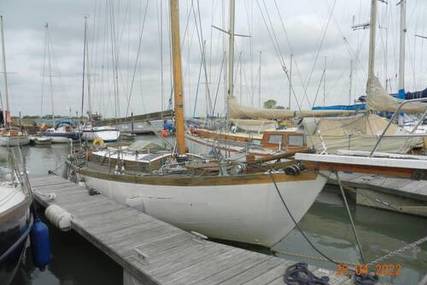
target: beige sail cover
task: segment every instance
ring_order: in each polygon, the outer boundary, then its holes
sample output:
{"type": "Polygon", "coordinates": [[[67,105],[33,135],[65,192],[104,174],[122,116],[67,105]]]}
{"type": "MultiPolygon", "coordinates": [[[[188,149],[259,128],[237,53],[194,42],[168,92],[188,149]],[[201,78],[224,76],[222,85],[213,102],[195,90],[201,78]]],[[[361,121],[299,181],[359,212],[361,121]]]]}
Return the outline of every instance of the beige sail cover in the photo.
{"type": "Polygon", "coordinates": [[[253,132],[261,133],[261,132],[269,130],[273,130],[277,129],[278,125],[277,121],[271,120],[259,120],[239,119],[231,119],[230,121],[234,123],[237,127],[246,131],[253,132]]]}
{"type": "MultiPolygon", "coordinates": [[[[307,137],[307,144],[318,152],[335,153],[338,149],[371,151],[388,123],[387,119],[381,117],[377,115],[368,113],[354,116],[346,117],[316,118],[304,118],[303,123],[305,133],[307,137]]],[[[378,151],[391,152],[397,153],[401,152],[405,153],[415,147],[422,146],[423,142],[421,138],[394,137],[392,138],[384,138],[378,148],[378,151]]],[[[405,130],[394,124],[387,130],[386,135],[399,135],[408,134],[405,130]]]]}
{"type": "Polygon", "coordinates": [[[229,116],[233,119],[238,119],[277,120],[281,120],[298,117],[302,118],[305,117],[314,117],[337,116],[342,116],[351,115],[355,114],[355,111],[343,111],[341,110],[337,111],[333,110],[329,111],[321,110],[323,111],[294,111],[282,109],[269,109],[257,108],[253,107],[241,106],[234,97],[228,99],[229,116]]]}
{"type": "MultiPolygon", "coordinates": [[[[395,112],[398,108],[401,102],[401,101],[389,95],[383,87],[376,76],[372,77],[374,78],[368,80],[367,91],[367,98],[368,108],[371,110],[378,111],[395,112]]],[[[413,103],[408,103],[402,107],[401,111],[407,113],[422,113],[427,109],[427,104],[423,103],[415,102],[413,103]]]]}

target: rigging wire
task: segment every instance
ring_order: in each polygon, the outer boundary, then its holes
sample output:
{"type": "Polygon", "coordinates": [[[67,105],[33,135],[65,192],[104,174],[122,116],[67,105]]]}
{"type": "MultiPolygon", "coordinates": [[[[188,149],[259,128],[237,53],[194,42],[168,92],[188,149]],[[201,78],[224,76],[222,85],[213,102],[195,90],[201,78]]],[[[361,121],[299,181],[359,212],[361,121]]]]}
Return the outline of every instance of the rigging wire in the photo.
{"type": "Polygon", "coordinates": [[[199,46],[201,54],[201,61],[202,61],[205,80],[206,96],[207,111],[207,116],[209,116],[209,111],[212,112],[212,102],[210,93],[209,82],[209,77],[207,72],[206,59],[206,54],[203,34],[201,18],[200,7],[199,0],[197,0],[197,14],[196,16],[196,11],[194,6],[194,2],[195,1],[191,0],[191,9],[192,9],[197,33],[199,46]]]}
{"type": "Polygon", "coordinates": [[[138,42],[138,46],[137,51],[134,67],[132,75],[131,83],[129,93],[127,100],[127,106],[125,116],[128,117],[130,105],[132,97],[134,87],[135,77],[137,72],[137,68],[139,64],[140,60],[142,45],[145,28],[146,19],[148,7],[149,5],[149,0],[147,0],[146,3],[143,15],[143,19],[138,42]]]}
{"type": "MultiPolygon", "coordinates": [[[[325,26],[324,26],[319,45],[316,51],[315,58],[313,63],[312,68],[306,81],[304,85],[303,86],[303,87],[306,91],[310,85],[313,73],[315,68],[317,64],[318,59],[324,43],[327,33],[332,17],[334,13],[337,0],[334,0],[332,7],[330,9],[328,18],[325,26]]],[[[307,97],[306,98],[308,103],[310,104],[310,103],[307,97]]],[[[308,92],[304,93],[307,94],[307,93],[308,92]]]]}
{"type": "MultiPolygon", "coordinates": [[[[311,247],[319,254],[326,259],[332,263],[336,264],[340,264],[332,258],[328,256],[315,246],[314,244],[305,233],[299,225],[298,223],[292,214],[280,191],[276,182],[273,174],[271,170],[268,172],[273,183],[276,191],[289,216],[294,224],[296,228],[311,247]]],[[[280,241],[278,243],[282,241],[280,239],[280,241]]]]}
{"type": "MultiPolygon", "coordinates": [[[[274,35],[272,30],[271,32],[272,26],[273,28],[271,21],[270,24],[270,28],[267,22],[266,16],[264,15],[265,13],[262,8],[259,2],[259,0],[257,0],[257,4],[264,23],[267,30],[267,32],[270,38],[273,43],[274,50],[282,68],[282,70],[285,74],[288,80],[290,80],[290,77],[285,63],[282,55],[281,54],[280,49],[278,46],[277,35],[276,37],[274,32],[274,35]]],[[[292,86],[292,91],[295,97],[295,101],[297,104],[298,109],[301,111],[301,106],[297,97],[296,97],[294,88],[292,86]]]]}

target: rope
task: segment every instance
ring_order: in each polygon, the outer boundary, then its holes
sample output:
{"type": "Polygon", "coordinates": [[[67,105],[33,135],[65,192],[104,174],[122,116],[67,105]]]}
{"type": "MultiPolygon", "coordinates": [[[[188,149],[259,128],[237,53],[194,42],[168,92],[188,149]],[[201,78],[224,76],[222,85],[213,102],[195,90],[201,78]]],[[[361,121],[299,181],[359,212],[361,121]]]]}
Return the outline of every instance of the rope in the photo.
{"type": "Polygon", "coordinates": [[[269,171],[269,174],[273,183],[282,203],[284,206],[288,214],[292,220],[295,226],[300,233],[312,248],[323,257],[328,261],[335,264],[339,264],[340,263],[325,254],[312,243],[312,242],[301,228],[293,216],[285,201],[278,188],[277,184],[271,171],[269,171]]]}
{"type": "Polygon", "coordinates": [[[286,284],[292,285],[296,284],[305,285],[329,285],[329,277],[327,276],[317,277],[308,269],[308,265],[305,263],[297,263],[287,268],[285,273],[283,279],[286,284]]]}

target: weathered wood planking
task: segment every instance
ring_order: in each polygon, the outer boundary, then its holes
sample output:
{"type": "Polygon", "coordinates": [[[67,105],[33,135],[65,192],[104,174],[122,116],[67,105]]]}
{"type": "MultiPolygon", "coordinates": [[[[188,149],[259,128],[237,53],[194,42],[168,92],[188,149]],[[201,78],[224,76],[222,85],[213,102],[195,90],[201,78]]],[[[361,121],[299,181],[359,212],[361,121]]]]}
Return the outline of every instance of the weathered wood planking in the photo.
{"type": "MultiPolygon", "coordinates": [[[[189,233],[154,218],[132,208],[121,205],[110,199],[101,195],[90,196],[85,188],[56,176],[48,176],[36,178],[30,178],[36,200],[45,207],[51,204],[56,204],[71,213],[73,217],[72,228],[122,266],[126,273],[125,279],[129,278],[129,274],[142,284],[204,284],[208,285],[221,284],[284,284],[283,275],[287,267],[295,262],[209,241],[203,240],[189,233]],[[45,194],[54,193],[57,197],[52,201],[44,200],[45,194]]],[[[322,269],[316,269],[318,275],[330,275],[332,280],[331,284],[346,284],[349,279],[335,276],[335,272],[322,269]]]]}
{"type": "MultiPolygon", "coordinates": [[[[418,180],[403,178],[398,178],[388,177],[372,174],[344,173],[340,173],[340,179],[344,185],[347,185],[351,187],[369,189],[386,193],[414,199],[422,201],[427,201],[427,180],[418,180]]],[[[330,181],[331,183],[336,184],[334,177],[335,176],[331,176],[330,181]]]]}

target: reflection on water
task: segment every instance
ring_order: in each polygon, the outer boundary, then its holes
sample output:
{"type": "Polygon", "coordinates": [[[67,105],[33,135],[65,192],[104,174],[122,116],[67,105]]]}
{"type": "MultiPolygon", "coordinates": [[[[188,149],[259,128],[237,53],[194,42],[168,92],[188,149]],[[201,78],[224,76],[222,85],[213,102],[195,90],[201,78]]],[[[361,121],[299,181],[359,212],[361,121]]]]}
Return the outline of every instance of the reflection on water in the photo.
{"type": "MultiPolygon", "coordinates": [[[[22,267],[13,285],[27,284],[38,285],[79,284],[83,285],[100,284],[121,284],[122,273],[120,267],[99,251],[76,235],[69,233],[61,233],[50,226],[53,243],[53,257],[52,264],[44,273],[33,268],[22,267]]],[[[352,208],[352,212],[367,260],[372,260],[404,245],[427,235],[427,219],[420,218],[364,207],[357,206],[352,208]]],[[[347,215],[338,196],[327,192],[322,194],[301,222],[301,226],[309,237],[323,252],[339,261],[350,263],[361,263],[347,215]]],[[[23,149],[30,175],[34,176],[45,175],[49,169],[59,168],[57,173],[61,173],[60,167],[69,151],[69,147],[65,145],[53,145],[49,147],[27,147],[23,149]]],[[[408,285],[417,284],[427,272],[427,243],[384,262],[388,263],[398,263],[402,266],[401,275],[393,280],[393,284],[404,284],[408,285]]],[[[319,260],[319,256],[310,247],[295,229],[279,244],[274,249],[278,255],[297,261],[304,261],[332,269],[336,268],[332,264],[319,260]]],[[[7,153],[0,149],[0,167],[7,161],[7,153]]],[[[155,137],[145,136],[141,139],[156,141],[155,137]]]]}

